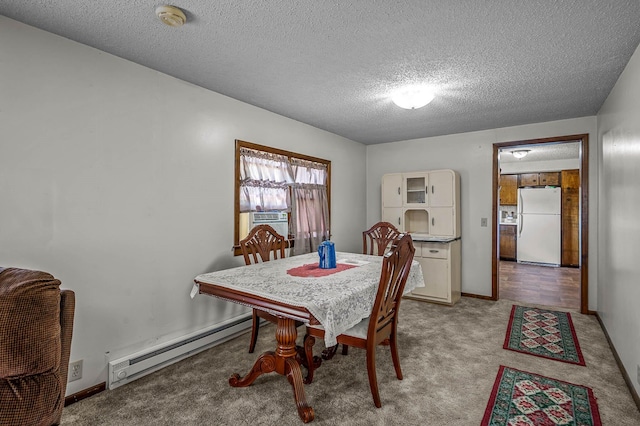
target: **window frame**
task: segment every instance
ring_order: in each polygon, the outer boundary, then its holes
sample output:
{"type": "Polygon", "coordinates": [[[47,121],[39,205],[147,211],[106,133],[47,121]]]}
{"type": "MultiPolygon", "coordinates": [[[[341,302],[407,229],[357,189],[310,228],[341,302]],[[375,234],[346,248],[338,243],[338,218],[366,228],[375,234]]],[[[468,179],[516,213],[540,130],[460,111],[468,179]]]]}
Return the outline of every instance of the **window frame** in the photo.
{"type": "MultiPolygon", "coordinates": [[[[236,139],[235,144],[234,188],[234,237],[233,250],[234,256],[238,256],[242,254],[239,244],[239,230],[240,208],[240,167],[241,149],[244,148],[285,156],[290,159],[295,158],[324,164],[327,168],[327,180],[326,184],[327,190],[327,199],[329,219],[329,223],[331,223],[331,161],[307,155],[280,149],[236,139]]],[[[292,247],[296,242],[287,235],[287,247],[292,247]]]]}

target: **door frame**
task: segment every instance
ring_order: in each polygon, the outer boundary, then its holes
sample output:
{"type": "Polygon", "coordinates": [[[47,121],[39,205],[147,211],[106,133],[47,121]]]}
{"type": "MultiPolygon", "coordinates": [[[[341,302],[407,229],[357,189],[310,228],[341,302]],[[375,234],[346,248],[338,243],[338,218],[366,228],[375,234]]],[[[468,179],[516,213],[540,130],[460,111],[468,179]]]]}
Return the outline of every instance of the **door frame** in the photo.
{"type": "Polygon", "coordinates": [[[499,245],[498,232],[499,178],[500,174],[498,157],[500,150],[506,147],[515,147],[524,145],[581,142],[580,162],[580,187],[581,195],[580,218],[580,291],[581,296],[580,307],[580,312],[584,314],[589,313],[588,304],[588,227],[589,223],[588,216],[588,194],[589,156],[588,146],[589,134],[579,134],[540,139],[512,141],[493,144],[492,215],[492,293],[491,300],[499,300],[499,245]]]}

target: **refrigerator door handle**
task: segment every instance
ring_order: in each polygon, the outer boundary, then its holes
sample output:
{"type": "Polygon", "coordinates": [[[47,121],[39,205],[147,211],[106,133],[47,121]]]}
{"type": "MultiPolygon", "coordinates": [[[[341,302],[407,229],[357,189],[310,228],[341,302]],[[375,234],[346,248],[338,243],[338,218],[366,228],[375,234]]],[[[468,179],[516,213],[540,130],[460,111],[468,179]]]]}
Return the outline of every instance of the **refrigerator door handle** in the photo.
{"type": "Polygon", "coordinates": [[[523,200],[522,195],[520,191],[518,191],[518,203],[517,205],[518,215],[521,215],[523,210],[523,200]]]}
{"type": "Polygon", "coordinates": [[[520,190],[518,190],[518,201],[517,208],[518,222],[519,220],[518,227],[518,237],[521,237],[522,233],[523,218],[522,214],[523,208],[523,201],[522,194],[520,190]]]}
{"type": "Polygon", "coordinates": [[[520,213],[518,216],[519,221],[518,228],[518,237],[521,237],[522,233],[523,225],[523,215],[520,213]]]}

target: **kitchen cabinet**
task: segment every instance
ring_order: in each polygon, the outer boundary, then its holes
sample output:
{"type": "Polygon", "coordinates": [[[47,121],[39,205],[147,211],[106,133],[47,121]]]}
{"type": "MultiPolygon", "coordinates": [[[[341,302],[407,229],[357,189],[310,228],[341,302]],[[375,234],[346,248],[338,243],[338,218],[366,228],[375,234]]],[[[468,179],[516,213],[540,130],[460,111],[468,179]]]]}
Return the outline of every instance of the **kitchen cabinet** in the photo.
{"type": "Polygon", "coordinates": [[[395,174],[387,174],[383,180],[382,185],[382,202],[384,206],[391,208],[402,207],[403,203],[402,187],[403,177],[399,172],[395,174]]]}
{"type": "Polygon", "coordinates": [[[404,208],[397,208],[393,207],[391,208],[384,208],[382,212],[382,221],[388,222],[396,226],[400,230],[404,229],[403,217],[404,215],[404,208]]]}
{"type": "Polygon", "coordinates": [[[562,170],[561,175],[562,183],[561,187],[562,191],[562,197],[561,201],[562,207],[561,234],[561,266],[569,266],[578,267],[580,263],[579,231],[580,205],[580,177],[579,170],[562,170]]]}
{"type": "Polygon", "coordinates": [[[427,205],[428,199],[429,172],[420,172],[418,173],[410,173],[402,174],[404,186],[403,197],[403,202],[405,206],[418,207],[423,207],[427,205]]]}
{"type": "Polygon", "coordinates": [[[425,281],[425,287],[417,287],[404,297],[415,299],[452,305],[459,301],[461,293],[461,244],[459,239],[451,242],[414,242],[415,252],[414,259],[420,263],[425,281]]]}
{"type": "Polygon", "coordinates": [[[505,260],[512,260],[512,261],[517,259],[517,240],[516,236],[517,226],[515,225],[505,225],[501,224],[499,227],[499,241],[500,259],[505,260]]]}
{"type": "Polygon", "coordinates": [[[500,200],[499,205],[517,205],[518,175],[509,175],[505,174],[500,176],[499,185],[500,189],[499,196],[500,200]]]}
{"type": "Polygon", "coordinates": [[[422,236],[451,238],[460,236],[459,191],[460,182],[458,173],[449,169],[431,171],[385,174],[382,179],[382,219],[396,225],[400,231],[422,236]]]}
{"type": "Polygon", "coordinates": [[[524,173],[519,175],[519,187],[538,186],[560,186],[560,172],[541,172],[539,173],[524,173]]]}
{"type": "Polygon", "coordinates": [[[539,185],[542,186],[559,186],[560,184],[560,173],[556,172],[543,172],[539,173],[539,185]]]}
{"type": "Polygon", "coordinates": [[[415,258],[421,265],[425,281],[425,287],[419,287],[408,296],[415,299],[452,305],[460,299],[461,287],[460,269],[461,265],[460,220],[460,178],[457,172],[448,169],[431,171],[385,174],[382,179],[382,219],[397,226],[401,232],[411,233],[416,250],[415,258]]]}
{"type": "Polygon", "coordinates": [[[428,186],[430,191],[429,200],[429,206],[434,207],[451,207],[455,206],[454,199],[457,193],[457,189],[454,187],[456,180],[456,173],[450,170],[442,170],[429,172],[429,182],[428,186]]]}
{"type": "Polygon", "coordinates": [[[538,178],[538,173],[527,173],[525,174],[520,174],[519,177],[519,187],[532,186],[537,186],[539,181],[538,178]]]}

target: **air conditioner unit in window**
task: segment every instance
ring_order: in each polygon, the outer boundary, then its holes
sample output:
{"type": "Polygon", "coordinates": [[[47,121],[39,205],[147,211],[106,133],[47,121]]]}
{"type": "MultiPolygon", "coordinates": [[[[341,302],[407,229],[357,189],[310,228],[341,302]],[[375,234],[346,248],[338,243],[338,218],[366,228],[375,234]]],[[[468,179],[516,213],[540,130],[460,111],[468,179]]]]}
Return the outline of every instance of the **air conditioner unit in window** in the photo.
{"type": "Polygon", "coordinates": [[[249,230],[257,225],[264,224],[268,224],[278,233],[288,239],[289,228],[288,230],[288,217],[287,212],[281,211],[275,211],[273,212],[251,212],[249,219],[249,230]]]}

